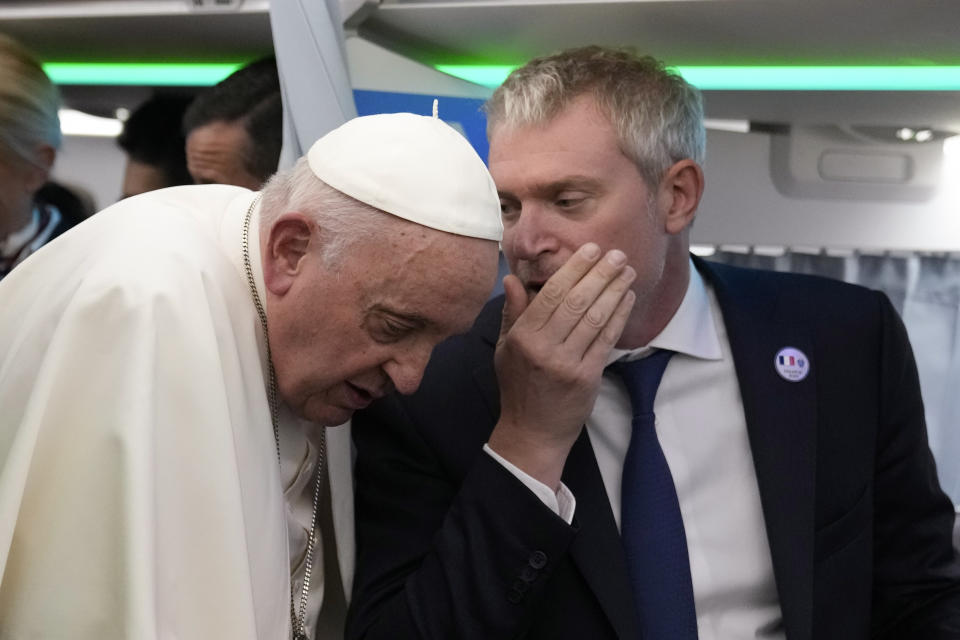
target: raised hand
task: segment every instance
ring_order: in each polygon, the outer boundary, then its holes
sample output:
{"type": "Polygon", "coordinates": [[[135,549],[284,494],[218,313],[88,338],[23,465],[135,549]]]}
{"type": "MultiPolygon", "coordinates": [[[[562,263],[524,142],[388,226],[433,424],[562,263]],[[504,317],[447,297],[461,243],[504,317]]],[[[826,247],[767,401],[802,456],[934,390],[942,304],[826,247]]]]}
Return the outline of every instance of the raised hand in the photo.
{"type": "Polygon", "coordinates": [[[618,341],[633,307],[635,295],[629,288],[636,274],[620,250],[611,250],[603,256],[597,244],[587,242],[550,278],[532,301],[527,302],[526,293],[519,279],[511,275],[504,279],[506,299],[495,361],[501,397],[501,415],[488,443],[493,450],[535,478],[556,489],[568,454],[594,404],[608,354],[618,341]]]}

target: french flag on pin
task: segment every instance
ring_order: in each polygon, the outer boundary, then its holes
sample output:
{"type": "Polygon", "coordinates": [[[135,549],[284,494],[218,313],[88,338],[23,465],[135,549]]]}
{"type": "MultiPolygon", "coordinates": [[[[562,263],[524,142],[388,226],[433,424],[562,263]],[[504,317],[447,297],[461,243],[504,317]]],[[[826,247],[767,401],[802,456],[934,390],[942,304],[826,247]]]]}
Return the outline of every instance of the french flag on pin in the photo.
{"type": "Polygon", "coordinates": [[[797,358],[793,355],[778,355],[780,365],[784,365],[792,367],[796,366],[801,368],[805,366],[805,361],[801,358],[797,358]]]}
{"type": "Polygon", "coordinates": [[[798,349],[791,347],[784,347],[777,352],[775,359],[775,368],[778,374],[784,379],[790,382],[798,382],[802,380],[806,377],[810,370],[809,361],[806,355],[798,349]]]}

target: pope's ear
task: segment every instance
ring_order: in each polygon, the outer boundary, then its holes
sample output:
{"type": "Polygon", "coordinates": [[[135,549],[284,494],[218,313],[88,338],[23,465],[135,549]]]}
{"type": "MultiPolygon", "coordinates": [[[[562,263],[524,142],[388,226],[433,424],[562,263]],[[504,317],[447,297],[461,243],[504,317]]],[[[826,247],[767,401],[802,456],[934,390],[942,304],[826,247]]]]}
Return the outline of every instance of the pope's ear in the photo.
{"type": "Polygon", "coordinates": [[[304,261],[310,251],[315,224],[310,218],[300,212],[290,212],[284,214],[271,224],[262,257],[265,286],[273,295],[282,296],[290,289],[297,275],[301,273],[304,267],[304,261]]]}

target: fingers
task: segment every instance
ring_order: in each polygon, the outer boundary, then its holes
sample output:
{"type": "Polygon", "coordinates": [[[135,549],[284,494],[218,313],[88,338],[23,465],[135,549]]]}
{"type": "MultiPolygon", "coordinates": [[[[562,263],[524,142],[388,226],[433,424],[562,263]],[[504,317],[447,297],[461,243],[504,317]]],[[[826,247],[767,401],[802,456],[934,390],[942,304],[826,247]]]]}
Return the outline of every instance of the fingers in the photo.
{"type": "Polygon", "coordinates": [[[626,265],[626,256],[622,251],[614,250],[609,252],[568,291],[545,326],[558,341],[567,342],[579,357],[586,350],[596,333],[603,327],[635,276],[634,270],[626,265]],[[592,330],[593,335],[585,335],[592,330]],[[576,335],[572,335],[579,326],[576,335]]]}
{"type": "Polygon", "coordinates": [[[619,301],[610,319],[595,336],[583,357],[583,361],[588,361],[601,367],[605,365],[607,356],[617,343],[632,312],[634,303],[637,295],[632,291],[628,290],[619,301]]]}
{"type": "Polygon", "coordinates": [[[518,277],[512,274],[506,276],[503,280],[503,284],[505,296],[505,302],[503,307],[500,334],[501,340],[510,330],[527,307],[527,296],[526,291],[522,283],[518,277]]]}
{"type": "Polygon", "coordinates": [[[523,319],[525,324],[535,330],[540,329],[553,315],[556,310],[563,302],[570,291],[590,270],[600,258],[601,254],[599,246],[592,242],[584,245],[577,250],[558,271],[551,276],[528,307],[523,319]]]}
{"type": "MultiPolygon", "coordinates": [[[[594,354],[607,351],[618,341],[628,319],[635,297],[629,288],[636,277],[636,271],[628,265],[625,254],[619,250],[611,250],[601,257],[599,247],[593,243],[587,243],[571,256],[563,266],[551,277],[533,300],[527,303],[521,281],[511,276],[504,279],[506,299],[500,337],[502,343],[510,331],[524,337],[523,342],[529,345],[536,345],[544,353],[553,353],[565,361],[580,362],[590,353],[594,354]]],[[[605,352],[601,356],[591,355],[591,358],[605,359],[605,352]]]]}
{"type": "Polygon", "coordinates": [[[616,274],[597,295],[588,308],[578,316],[564,341],[563,347],[569,350],[573,356],[586,359],[588,350],[597,345],[599,349],[606,345],[607,351],[614,346],[619,339],[632,308],[635,295],[629,288],[637,274],[632,267],[627,266],[616,274]],[[629,304],[624,303],[629,296],[629,304]],[[621,323],[618,326],[614,321],[621,323]]]}

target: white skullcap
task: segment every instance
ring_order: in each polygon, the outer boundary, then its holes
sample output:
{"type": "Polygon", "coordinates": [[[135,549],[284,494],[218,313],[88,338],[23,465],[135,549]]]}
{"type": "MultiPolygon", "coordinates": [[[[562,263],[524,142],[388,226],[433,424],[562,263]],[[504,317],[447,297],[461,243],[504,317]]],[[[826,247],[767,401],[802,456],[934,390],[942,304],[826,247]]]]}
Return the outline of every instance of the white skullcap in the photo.
{"type": "Polygon", "coordinates": [[[371,206],[427,227],[465,236],[501,241],[502,235],[499,198],[494,183],[481,159],[462,135],[438,118],[405,113],[374,115],[354,118],[327,134],[312,145],[307,155],[309,166],[316,176],[337,190],[371,206]]]}

